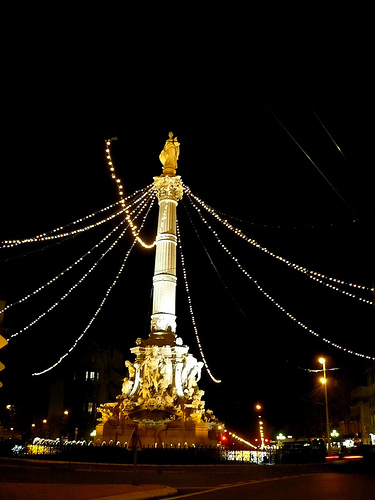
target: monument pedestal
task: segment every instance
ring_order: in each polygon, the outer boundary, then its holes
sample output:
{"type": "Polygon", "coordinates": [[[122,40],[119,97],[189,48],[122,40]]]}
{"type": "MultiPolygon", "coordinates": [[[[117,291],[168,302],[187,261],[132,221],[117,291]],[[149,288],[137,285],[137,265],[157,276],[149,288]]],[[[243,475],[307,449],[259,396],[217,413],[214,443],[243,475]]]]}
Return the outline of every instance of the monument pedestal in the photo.
{"type": "Polygon", "coordinates": [[[204,392],[198,388],[203,363],[196,360],[188,351],[188,347],[182,344],[181,340],[177,338],[178,345],[148,345],[148,342],[138,338],[138,345],[130,350],[136,357],[135,362],[126,361],[125,365],[128,369],[128,376],[124,380],[121,394],[117,398],[117,402],[103,404],[99,409],[102,415],[101,421],[96,428],[96,444],[119,443],[123,446],[132,447],[135,434],[142,446],[150,447],[177,446],[216,446],[218,442],[218,430],[219,423],[210,410],[205,410],[205,405],[202,399],[204,392]]]}
{"type": "Polygon", "coordinates": [[[214,447],[218,445],[219,441],[219,432],[217,423],[187,421],[179,420],[159,423],[145,420],[137,421],[121,418],[117,424],[107,421],[99,424],[96,428],[96,439],[95,443],[98,445],[107,444],[117,444],[130,449],[135,445],[139,447],[151,448],[180,447],[214,447]]]}

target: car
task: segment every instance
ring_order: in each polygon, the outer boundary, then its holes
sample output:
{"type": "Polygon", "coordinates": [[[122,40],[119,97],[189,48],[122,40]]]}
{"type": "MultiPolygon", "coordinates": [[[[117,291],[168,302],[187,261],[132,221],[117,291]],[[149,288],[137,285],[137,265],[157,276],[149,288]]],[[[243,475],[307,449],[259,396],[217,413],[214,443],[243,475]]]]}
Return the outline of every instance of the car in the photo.
{"type": "Polygon", "coordinates": [[[337,464],[341,464],[357,462],[362,462],[364,459],[364,455],[351,453],[346,451],[347,452],[342,452],[330,454],[328,454],[325,458],[326,463],[329,463],[337,465],[337,464]]]}
{"type": "Polygon", "coordinates": [[[373,467],[375,463],[375,447],[371,446],[361,445],[362,446],[355,447],[335,453],[335,451],[325,456],[325,463],[331,464],[335,466],[346,465],[352,464],[352,467],[362,467],[358,464],[363,464],[363,467],[369,466],[373,467]]]}

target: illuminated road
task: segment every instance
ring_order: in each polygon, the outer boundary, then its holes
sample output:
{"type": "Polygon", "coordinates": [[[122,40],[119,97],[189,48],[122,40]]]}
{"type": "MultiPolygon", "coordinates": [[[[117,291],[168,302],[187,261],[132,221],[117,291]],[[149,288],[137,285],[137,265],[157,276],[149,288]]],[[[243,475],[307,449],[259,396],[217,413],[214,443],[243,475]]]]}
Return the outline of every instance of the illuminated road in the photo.
{"type": "Polygon", "coordinates": [[[197,500],[243,500],[249,498],[280,500],[350,500],[373,500],[375,496],[375,476],[371,475],[347,473],[313,473],[309,474],[300,474],[240,482],[232,484],[223,484],[209,488],[179,488],[180,495],[169,497],[169,499],[195,498],[197,500]]]}
{"type": "Polygon", "coordinates": [[[138,466],[135,474],[132,466],[126,465],[93,464],[60,462],[9,460],[0,460],[0,497],[15,500],[39,500],[49,498],[56,500],[87,500],[99,497],[122,494],[128,484],[147,485],[165,485],[179,491],[168,498],[192,498],[197,500],[214,499],[245,499],[250,498],[284,500],[317,500],[324,499],[357,500],[373,500],[375,488],[375,471],[364,470],[350,471],[345,468],[335,471],[323,464],[313,465],[292,465],[262,466],[239,464],[235,465],[145,466],[138,466]]]}

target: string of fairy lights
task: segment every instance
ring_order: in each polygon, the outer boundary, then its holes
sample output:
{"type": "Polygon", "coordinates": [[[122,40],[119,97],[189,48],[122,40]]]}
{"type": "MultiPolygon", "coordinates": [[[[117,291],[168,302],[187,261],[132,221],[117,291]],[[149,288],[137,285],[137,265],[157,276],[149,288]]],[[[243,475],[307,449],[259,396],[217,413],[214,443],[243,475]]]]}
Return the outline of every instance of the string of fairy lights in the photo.
{"type": "Polygon", "coordinates": [[[249,441],[241,437],[235,433],[230,431],[225,430],[224,432],[227,433],[230,437],[230,438],[235,440],[242,444],[244,444],[254,449],[258,449],[258,447],[254,445],[249,441]]]}
{"type": "Polygon", "coordinates": [[[124,194],[124,190],[123,185],[121,179],[117,176],[115,168],[113,159],[111,153],[111,147],[113,139],[107,139],[105,142],[106,149],[105,149],[107,164],[111,177],[117,186],[120,203],[124,209],[126,219],[129,224],[131,230],[137,242],[147,249],[152,249],[156,243],[156,239],[151,243],[146,243],[139,235],[139,231],[137,231],[137,226],[133,224],[132,220],[128,211],[128,208],[126,204],[126,200],[123,196],[124,194]]]}
{"type": "Polygon", "coordinates": [[[73,285],[56,301],[42,313],[40,314],[27,325],[18,331],[14,333],[8,338],[8,342],[13,338],[24,332],[34,325],[40,320],[53,310],[65,300],[78,286],[84,282],[84,281],[91,273],[97,266],[104,257],[104,256],[108,254],[122,238],[126,231],[127,228],[125,228],[118,237],[105,252],[103,252],[99,259],[91,266],[87,272],[83,274],[79,280],[73,285]]]}
{"type": "MultiPolygon", "coordinates": [[[[47,368],[41,371],[32,373],[32,376],[37,376],[42,375],[50,371],[60,364],[75,348],[87,332],[97,317],[107,300],[112,290],[118,281],[125,267],[125,265],[132,250],[137,242],[137,238],[135,237],[130,247],[126,253],[123,261],[113,281],[106,291],[98,307],[88,323],[81,334],[77,337],[70,348],[54,363],[47,368]]],[[[154,203],[155,199],[154,197],[146,213],[143,218],[138,230],[140,232],[151,209],[154,203]]],[[[124,232],[129,228],[127,227],[124,232]]]]}
{"type": "MultiPolygon", "coordinates": [[[[298,264],[292,262],[287,259],[276,254],[267,248],[261,245],[255,240],[243,233],[241,229],[235,227],[226,220],[221,218],[216,211],[192,193],[189,187],[184,185],[184,189],[192,205],[200,215],[200,210],[195,201],[218,221],[228,229],[245,241],[265,253],[292,268],[304,274],[311,279],[333,290],[353,298],[370,305],[373,305],[373,301],[356,295],[331,284],[333,282],[340,285],[344,285],[365,291],[374,292],[372,288],[363,285],[352,283],[336,278],[330,277],[318,272],[310,270],[298,264]],[[328,283],[322,280],[330,281],[331,283],[328,283]]],[[[215,231],[212,232],[216,235],[215,231]]]]}
{"type": "Polygon", "coordinates": [[[197,344],[200,355],[208,374],[212,380],[216,383],[221,383],[221,380],[214,377],[207,363],[203,350],[197,327],[193,310],[191,297],[188,283],[187,278],[187,274],[185,264],[185,260],[182,248],[181,236],[179,226],[177,218],[176,220],[177,238],[179,250],[185,289],[187,296],[189,310],[197,344]]]}
{"type": "MultiPolygon", "coordinates": [[[[304,323],[296,318],[294,315],[289,312],[268,293],[263,288],[240,263],[238,259],[234,255],[221,240],[217,233],[201,213],[201,210],[192,201],[192,205],[196,210],[204,224],[205,224],[215,237],[217,242],[220,246],[235,263],[240,270],[258,289],[269,301],[299,326],[324,342],[327,343],[333,347],[352,355],[370,360],[375,360],[375,357],[354,351],[336,343],[322,336],[314,330],[310,328],[304,323]]],[[[191,202],[192,200],[191,191],[188,188],[186,191],[191,202]]],[[[242,234],[240,230],[236,230],[236,234],[242,234]]],[[[210,209],[208,212],[211,213],[210,209]]]]}
{"type": "Polygon", "coordinates": [[[54,234],[50,234],[44,233],[33,237],[27,238],[20,240],[5,240],[1,242],[3,247],[13,247],[22,244],[48,241],[61,238],[64,238],[84,232],[85,232],[109,221],[113,219],[123,212],[123,209],[116,212],[101,220],[91,224],[87,226],[60,233],[54,234]]]}
{"type": "Polygon", "coordinates": [[[116,284],[125,266],[127,260],[131,251],[135,245],[136,241],[135,239],[127,252],[123,261],[117,273],[115,278],[110,286],[107,290],[103,298],[95,312],[81,334],[77,337],[70,348],[54,363],[47,368],[38,372],[32,373],[32,376],[39,376],[44,374],[50,371],[59,365],[75,348],[82,339],[89,329],[103,307],[109,295],[113,288],[116,284]]]}
{"type": "MultiPolygon", "coordinates": [[[[43,233],[26,239],[22,239],[4,240],[0,241],[0,248],[12,247],[18,245],[25,243],[34,243],[38,241],[44,241],[45,237],[52,234],[65,229],[73,225],[76,225],[90,218],[92,218],[103,212],[104,212],[118,205],[120,202],[116,202],[84,217],[76,220],[65,225],[54,229],[48,232],[43,233]]],[[[121,213],[122,209],[115,213],[110,215],[116,216],[121,213]]],[[[70,236],[72,234],[65,233],[66,236],[70,236]]],[[[106,222],[106,219],[103,220],[106,222]]]]}
{"type": "MultiPolygon", "coordinates": [[[[4,240],[0,242],[1,247],[6,248],[28,243],[44,242],[56,239],[70,237],[97,227],[105,223],[110,221],[120,215],[125,213],[126,209],[122,207],[121,209],[100,220],[86,226],[68,231],[64,230],[68,227],[73,225],[75,226],[113,206],[114,205],[109,206],[94,213],[79,219],[64,226],[59,227],[47,232],[31,237],[22,239],[4,240]],[[66,231],[60,232],[62,230],[66,231]]],[[[153,192],[153,186],[152,184],[134,193],[128,197],[130,199],[138,195],[140,195],[137,199],[139,202],[143,197],[148,196],[153,192]]],[[[128,222],[133,224],[128,212],[125,217],[128,222]]]]}

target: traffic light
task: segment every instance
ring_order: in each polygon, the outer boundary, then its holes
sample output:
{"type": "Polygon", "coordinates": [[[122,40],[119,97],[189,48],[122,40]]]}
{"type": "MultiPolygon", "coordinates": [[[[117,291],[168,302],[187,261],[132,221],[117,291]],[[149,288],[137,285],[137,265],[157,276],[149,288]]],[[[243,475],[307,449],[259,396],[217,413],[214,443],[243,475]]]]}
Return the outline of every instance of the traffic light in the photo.
{"type": "MultiPolygon", "coordinates": [[[[5,314],[1,313],[0,314],[0,350],[8,344],[8,341],[2,336],[5,335],[7,330],[4,328],[2,328],[3,315],[5,314]]],[[[0,311],[2,311],[5,307],[5,301],[0,300],[0,311]]],[[[1,361],[0,364],[0,371],[4,370],[5,366],[1,361]]],[[[0,380],[0,389],[3,385],[1,381],[0,380]]]]}
{"type": "MultiPolygon", "coordinates": [[[[0,349],[2,348],[8,344],[7,340],[1,335],[0,336],[0,349]]],[[[5,366],[0,360],[0,371],[2,371],[5,367],[5,366]]],[[[0,389],[3,385],[1,381],[0,380],[0,389]]],[[[0,328],[0,331],[2,331],[6,329],[0,328]]]]}
{"type": "Polygon", "coordinates": [[[226,434],[221,434],[220,439],[221,444],[224,448],[225,447],[228,445],[228,438],[226,434]]]}

